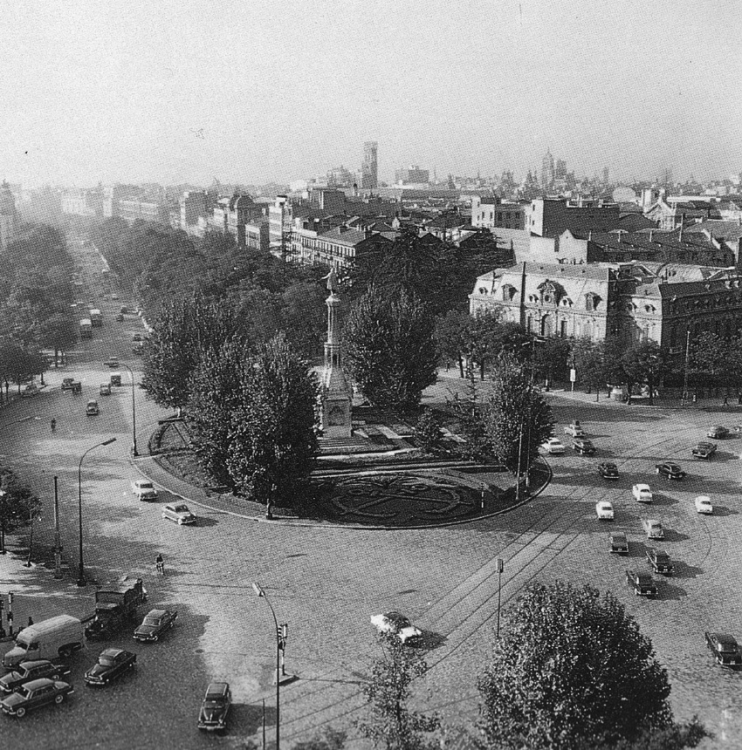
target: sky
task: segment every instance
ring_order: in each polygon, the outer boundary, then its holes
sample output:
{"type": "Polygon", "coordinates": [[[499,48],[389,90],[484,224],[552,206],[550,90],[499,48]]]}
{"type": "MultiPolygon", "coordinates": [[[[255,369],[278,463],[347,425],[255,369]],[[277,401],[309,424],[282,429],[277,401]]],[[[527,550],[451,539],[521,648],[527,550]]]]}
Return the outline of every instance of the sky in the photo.
{"type": "Polygon", "coordinates": [[[539,168],[547,148],[579,176],[592,176],[609,165],[612,180],[652,179],[670,166],[676,179],[725,177],[742,172],[742,13],[737,0],[372,0],[249,0],[225,2],[206,0],[67,0],[63,1],[0,0],[0,178],[25,186],[144,182],[210,184],[215,176],[223,183],[254,184],[312,178],[338,165],[359,170],[365,141],[378,141],[379,179],[392,182],[395,170],[415,164],[439,175],[499,175],[507,168],[520,180],[529,169],[539,168]]]}

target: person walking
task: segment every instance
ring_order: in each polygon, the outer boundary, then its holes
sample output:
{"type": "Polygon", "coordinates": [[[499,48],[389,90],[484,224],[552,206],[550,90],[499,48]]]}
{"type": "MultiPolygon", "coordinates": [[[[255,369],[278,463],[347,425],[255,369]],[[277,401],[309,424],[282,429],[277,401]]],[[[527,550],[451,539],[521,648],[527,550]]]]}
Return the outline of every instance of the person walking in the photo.
{"type": "Polygon", "coordinates": [[[54,433],[56,429],[56,419],[54,418],[52,418],[50,423],[51,427],[51,432],[54,433]]]}
{"type": "Polygon", "coordinates": [[[162,554],[158,552],[155,562],[156,562],[156,569],[158,574],[164,575],[164,560],[162,554]]]}

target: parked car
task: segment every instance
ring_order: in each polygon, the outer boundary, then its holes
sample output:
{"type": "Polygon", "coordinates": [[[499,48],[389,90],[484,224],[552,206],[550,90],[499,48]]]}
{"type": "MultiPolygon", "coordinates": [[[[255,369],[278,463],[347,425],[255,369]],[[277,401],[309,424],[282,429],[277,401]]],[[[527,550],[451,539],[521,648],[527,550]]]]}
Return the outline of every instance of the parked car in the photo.
{"type": "Polygon", "coordinates": [[[614,463],[609,462],[605,462],[598,465],[598,473],[602,478],[611,480],[619,478],[619,473],[617,467],[614,463]]]}
{"type": "Polygon", "coordinates": [[[135,342],[139,342],[143,341],[143,336],[139,333],[134,333],[132,337],[132,341],[135,342]]]}
{"type": "Polygon", "coordinates": [[[661,522],[655,519],[646,519],[642,521],[642,526],[648,539],[664,539],[664,531],[661,522]]]}
{"type": "Polygon", "coordinates": [[[169,520],[175,521],[179,525],[191,525],[196,523],[196,517],[189,509],[185,503],[172,503],[164,506],[162,513],[162,519],[169,520]]]}
{"type": "Polygon", "coordinates": [[[70,377],[65,377],[62,381],[61,390],[71,390],[74,382],[74,378],[70,377]]]}
{"type": "Polygon", "coordinates": [[[610,541],[610,553],[628,554],[628,541],[625,532],[613,532],[609,535],[610,541]]]}
{"type": "Polygon", "coordinates": [[[61,704],[67,696],[75,692],[69,683],[45,678],[41,678],[29,682],[23,685],[16,691],[1,701],[0,705],[4,713],[21,718],[29,711],[49,703],[61,704]]]}
{"type": "Polygon", "coordinates": [[[603,500],[598,502],[595,507],[596,512],[598,519],[603,520],[614,520],[614,510],[612,504],[608,501],[603,500]]]}
{"type": "Polygon", "coordinates": [[[28,398],[37,396],[40,392],[40,388],[34,383],[29,383],[31,384],[26,385],[21,394],[21,398],[28,398]]]}
{"type": "Polygon", "coordinates": [[[111,387],[110,383],[101,383],[99,389],[99,395],[104,396],[111,396],[111,387]]]}
{"type": "Polygon", "coordinates": [[[647,547],[645,553],[648,561],[655,572],[665,575],[671,575],[674,570],[674,567],[667,552],[653,547],[647,547]]]}
{"type": "Polygon", "coordinates": [[[633,484],[632,493],[636,501],[644,503],[651,503],[653,499],[653,496],[650,488],[648,484],[641,483],[633,484]]]}
{"type": "Polygon", "coordinates": [[[655,470],[657,474],[669,480],[673,479],[676,480],[683,480],[686,476],[686,472],[684,472],[678,464],[671,462],[665,462],[655,465],[655,470]]]}
{"type": "Polygon", "coordinates": [[[727,667],[735,667],[742,664],[742,655],[740,655],[739,647],[735,638],[728,634],[707,631],[704,635],[707,645],[719,665],[727,667]]]}
{"type": "Polygon", "coordinates": [[[581,455],[594,455],[596,451],[596,448],[590,440],[585,438],[574,438],[572,441],[572,448],[581,455]]]}
{"type": "Polygon", "coordinates": [[[104,686],[136,666],[137,655],[128,651],[116,648],[107,648],[101,652],[96,663],[85,672],[84,679],[86,686],[104,686]]]}
{"type": "Polygon", "coordinates": [[[583,428],[578,420],[575,420],[568,425],[564,427],[564,433],[572,436],[573,437],[584,437],[585,435],[583,428]]]}
{"type": "Polygon", "coordinates": [[[561,455],[565,453],[565,446],[558,438],[552,437],[547,440],[541,447],[550,455],[561,455]]]}
{"type": "Polygon", "coordinates": [[[133,480],[131,483],[132,493],[140,500],[156,500],[158,496],[158,493],[153,484],[150,480],[133,480]]]}
{"type": "Polygon", "coordinates": [[[717,449],[717,445],[714,443],[703,441],[697,444],[692,450],[692,455],[697,458],[710,459],[715,453],[717,449]]]}
{"type": "Polygon", "coordinates": [[[213,682],[208,685],[199,713],[198,724],[198,730],[215,731],[225,730],[228,716],[232,701],[232,697],[229,682],[213,682]]]}
{"type": "Polygon", "coordinates": [[[370,618],[373,626],[381,633],[385,633],[396,635],[403,644],[411,645],[420,640],[422,636],[422,631],[413,625],[407,617],[397,611],[391,611],[386,613],[375,615],[370,618]]]}
{"type": "Polygon", "coordinates": [[[70,669],[67,665],[44,659],[42,660],[27,661],[20,663],[17,667],[0,678],[0,692],[8,694],[16,690],[28,682],[41,678],[48,678],[58,682],[69,675],[70,669]]]}
{"type": "Polygon", "coordinates": [[[698,513],[710,515],[713,514],[713,506],[710,497],[706,496],[697,496],[694,502],[696,510],[698,513]]]}
{"type": "Polygon", "coordinates": [[[111,386],[115,386],[120,387],[122,384],[122,376],[120,372],[116,372],[111,374],[110,378],[110,382],[111,386]]]}
{"type": "Polygon", "coordinates": [[[86,409],[86,415],[90,416],[91,415],[99,415],[99,408],[98,404],[96,400],[91,399],[87,402],[86,409]]]}
{"type": "Polygon", "coordinates": [[[653,597],[658,593],[657,588],[650,574],[639,572],[632,570],[626,569],[626,578],[627,582],[633,589],[635,594],[640,596],[653,597]]]}
{"type": "Polygon", "coordinates": [[[167,630],[172,629],[177,618],[177,611],[172,610],[152,609],[145,617],[142,622],[136,629],[134,633],[134,638],[141,642],[157,641],[167,630]]]}
{"type": "Polygon", "coordinates": [[[119,297],[117,293],[116,295],[115,293],[111,295],[111,300],[116,301],[120,298],[119,297]]]}
{"type": "Polygon", "coordinates": [[[126,314],[129,312],[127,306],[121,306],[119,311],[121,315],[122,314],[126,314]]]}
{"type": "Polygon", "coordinates": [[[144,352],[144,342],[137,342],[132,345],[131,350],[132,354],[139,356],[144,352]]]}
{"type": "Polygon", "coordinates": [[[717,425],[710,427],[706,436],[713,439],[723,439],[727,437],[730,433],[729,429],[723,426],[717,425]]]}
{"type": "Polygon", "coordinates": [[[118,313],[117,315],[116,313],[115,320],[118,322],[123,322],[124,320],[125,319],[123,314],[122,313],[118,313]]]}
{"type": "Polygon", "coordinates": [[[104,363],[107,367],[114,369],[119,367],[119,362],[117,356],[110,356],[104,363]]]}

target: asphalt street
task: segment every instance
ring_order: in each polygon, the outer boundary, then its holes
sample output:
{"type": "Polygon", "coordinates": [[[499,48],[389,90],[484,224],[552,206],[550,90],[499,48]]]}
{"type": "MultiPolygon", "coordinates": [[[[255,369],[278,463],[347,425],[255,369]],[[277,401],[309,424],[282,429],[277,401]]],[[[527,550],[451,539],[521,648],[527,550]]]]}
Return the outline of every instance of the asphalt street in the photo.
{"type": "MultiPolygon", "coordinates": [[[[97,300],[104,311],[104,326],[72,353],[68,367],[46,374],[47,386],[36,399],[18,400],[0,411],[2,463],[18,469],[42,496],[45,512],[35,528],[35,540],[48,546],[53,540],[53,476],[59,476],[62,539],[68,561],[77,564],[78,462],[86,449],[113,436],[117,442],[91,451],[82,465],[82,490],[85,567],[99,582],[131,571],[144,577],[151,606],[172,607],[180,612],[176,626],[159,644],[138,644],[127,633],[107,644],[93,644],[72,659],[75,694],[61,707],[44,708],[20,721],[1,717],[4,746],[15,748],[160,748],[239,747],[246,737],[260,733],[264,700],[269,742],[273,735],[275,641],[270,610],[251,588],[256,581],[266,590],[279,621],[290,625],[285,668],[299,679],[281,689],[281,741],[288,746],[329,724],[349,731],[352,747],[362,747],[351,722],[363,715],[362,686],[379,651],[369,621],[371,614],[399,608],[425,631],[429,672],[415,690],[419,706],[438,711],[447,723],[472,726],[478,711],[476,678],[487,658],[494,635],[500,583],[503,612],[530,581],[561,578],[615,592],[649,637],[672,679],[672,706],[680,720],[696,714],[717,736],[704,747],[742,747],[742,675],[720,669],[705,650],[704,630],[728,631],[742,640],[739,487],[741,437],[719,441],[719,454],[709,463],[691,459],[690,449],[713,423],[732,425],[737,414],[613,404],[556,393],[548,395],[561,426],[578,417],[599,451],[592,459],[569,453],[550,459],[554,481],[534,501],[506,515],[441,529],[379,531],[260,522],[190,504],[200,521],[193,527],[180,527],[161,518],[161,505],[173,498],[163,491],[157,502],[138,502],[130,492],[130,480],[139,477],[136,459],[131,459],[131,389],[127,372],[111,397],[97,396],[98,387],[112,372],[102,362],[114,353],[138,374],[140,362],[129,354],[132,334],[143,331],[140,319],[133,315],[116,324],[113,314],[129,300],[97,300]],[[625,567],[648,569],[640,520],[658,517],[666,528],[665,548],[676,563],[676,575],[659,581],[660,596],[653,601],[634,596],[624,582],[625,567]],[[223,737],[201,736],[196,729],[198,706],[208,681],[229,680],[236,703],[230,731],[223,737]],[[84,687],[81,676],[105,645],[118,645],[138,653],[138,669],[119,683],[98,691],[84,687]],[[678,460],[690,476],[682,482],[659,481],[653,466],[664,459],[678,460]],[[628,559],[608,553],[608,530],[625,530],[631,543],[628,559]],[[651,507],[634,502],[630,487],[637,481],[648,481],[656,495],[651,507]],[[615,460],[622,476],[611,485],[597,476],[599,460],[615,460]],[[708,517],[697,515],[692,500],[699,494],[711,495],[716,513],[708,517]],[[613,501],[616,521],[598,521],[593,507],[598,499],[613,501]],[[72,375],[83,381],[82,399],[60,389],[61,378],[72,375]],[[155,577],[154,560],[158,550],[165,557],[167,576],[155,577]],[[101,415],[85,417],[86,399],[98,398],[101,415]],[[501,580],[495,569],[498,556],[506,561],[501,580]],[[52,415],[58,424],[55,435],[48,426],[52,415]]],[[[0,561],[0,592],[15,591],[16,623],[64,612],[82,616],[92,610],[94,586],[78,588],[70,574],[59,582],[42,566],[27,568],[8,556],[0,561]]],[[[136,389],[137,422],[144,437],[165,413],[136,389]]],[[[431,403],[460,385],[452,376],[426,394],[431,403]]],[[[86,281],[94,286],[97,276],[91,264],[86,281]]]]}

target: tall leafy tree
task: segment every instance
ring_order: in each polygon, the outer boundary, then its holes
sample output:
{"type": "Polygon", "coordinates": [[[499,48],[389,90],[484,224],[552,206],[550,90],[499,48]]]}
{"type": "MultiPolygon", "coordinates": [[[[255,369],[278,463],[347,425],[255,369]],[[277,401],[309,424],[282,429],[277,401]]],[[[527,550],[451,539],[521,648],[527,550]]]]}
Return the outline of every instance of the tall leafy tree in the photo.
{"type": "Polygon", "coordinates": [[[558,580],[552,584],[533,583],[510,610],[506,632],[494,642],[491,660],[477,682],[482,700],[480,725],[489,748],[570,750],[581,745],[593,747],[625,739],[635,740],[647,730],[662,730],[672,726],[673,718],[669,704],[670,686],[667,673],[656,659],[650,640],[640,632],[636,621],[626,613],[624,606],[610,593],[603,594],[588,585],[580,588],[558,580]]]}
{"type": "Polygon", "coordinates": [[[588,394],[594,387],[596,394],[596,401],[599,400],[600,387],[607,382],[605,370],[605,351],[603,342],[593,342],[589,337],[573,340],[571,351],[571,357],[579,381],[587,386],[588,394]]]}
{"type": "Polygon", "coordinates": [[[414,680],[423,676],[427,670],[427,664],[419,652],[404,645],[397,636],[387,634],[378,636],[383,648],[383,656],[374,662],[370,681],[361,687],[367,699],[369,712],[366,720],[357,721],[356,725],[361,735],[373,741],[376,746],[390,750],[432,750],[441,746],[434,733],[440,728],[440,719],[435,715],[426,715],[411,709],[409,702],[412,695],[411,687],[414,680]]]}
{"type": "Polygon", "coordinates": [[[434,321],[419,299],[403,289],[385,290],[373,287],[353,306],[344,327],[345,361],[352,375],[369,401],[377,406],[405,411],[414,409],[419,405],[423,390],[436,381],[437,355],[434,339],[434,321]]]}
{"type": "Polygon", "coordinates": [[[531,375],[527,368],[512,357],[505,355],[499,359],[492,376],[492,390],[482,414],[484,429],[492,453],[514,474],[519,475],[526,472],[538,454],[538,448],[553,432],[554,419],[550,408],[538,388],[533,385],[531,375]]]}
{"type": "Polygon", "coordinates": [[[666,368],[662,350],[656,342],[647,341],[628,347],[622,358],[622,365],[629,388],[629,399],[631,396],[633,384],[647,384],[649,392],[649,405],[653,404],[655,386],[664,374],[666,368]]]}
{"type": "Polygon", "coordinates": [[[263,346],[247,370],[238,407],[234,409],[230,422],[230,442],[227,464],[234,486],[259,502],[268,503],[290,503],[306,484],[317,454],[317,439],[315,431],[315,411],[317,400],[317,383],[305,360],[299,358],[283,335],[279,335],[263,346]]]}
{"type": "Polygon", "coordinates": [[[465,377],[464,366],[464,356],[469,347],[472,335],[473,318],[466,312],[458,310],[450,310],[444,315],[440,315],[436,318],[435,329],[435,339],[441,359],[445,361],[455,361],[458,365],[461,379],[465,377]]]}
{"type": "Polygon", "coordinates": [[[38,512],[41,506],[39,499],[27,484],[21,480],[13,470],[8,468],[2,468],[0,472],[0,551],[5,552],[5,535],[14,531],[18,528],[30,523],[30,519],[38,512]]]}

